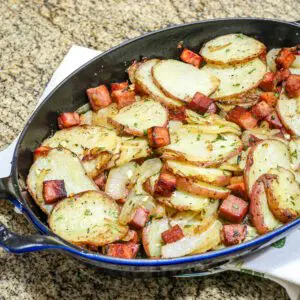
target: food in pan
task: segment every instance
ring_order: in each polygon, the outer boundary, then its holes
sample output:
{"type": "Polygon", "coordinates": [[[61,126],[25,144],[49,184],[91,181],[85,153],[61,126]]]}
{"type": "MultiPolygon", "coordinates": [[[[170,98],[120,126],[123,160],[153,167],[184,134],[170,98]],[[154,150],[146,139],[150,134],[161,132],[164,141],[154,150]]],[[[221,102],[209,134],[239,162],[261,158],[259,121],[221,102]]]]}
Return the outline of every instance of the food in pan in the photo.
{"type": "Polygon", "coordinates": [[[88,104],[74,112],[63,112],[58,117],[58,131],[44,141],[34,152],[34,160],[27,179],[27,187],[33,199],[47,216],[50,229],[67,241],[86,249],[111,256],[130,259],[147,257],[151,259],[173,258],[188,255],[192,255],[235,245],[267,233],[300,216],[300,46],[267,50],[265,45],[252,37],[237,33],[218,37],[204,44],[198,54],[184,47],[180,55],[180,60],[151,58],[133,62],[127,70],[129,78],[126,82],[111,83],[110,87],[103,84],[87,89],[88,104]]]}

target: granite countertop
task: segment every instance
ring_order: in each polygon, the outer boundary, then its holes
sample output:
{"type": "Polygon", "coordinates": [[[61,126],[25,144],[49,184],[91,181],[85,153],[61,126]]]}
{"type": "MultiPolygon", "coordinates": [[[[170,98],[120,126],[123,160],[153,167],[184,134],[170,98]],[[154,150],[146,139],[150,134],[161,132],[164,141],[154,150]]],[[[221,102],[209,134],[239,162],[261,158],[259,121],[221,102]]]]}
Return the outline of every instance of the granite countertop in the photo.
{"type": "MultiPolygon", "coordinates": [[[[168,1],[154,0],[104,0],[37,0],[33,1],[9,0],[1,0],[0,5],[0,88],[1,95],[0,112],[0,149],[6,147],[18,134],[33,110],[44,88],[57,66],[72,44],[76,44],[101,50],[105,50],[125,40],[156,29],[170,25],[210,18],[252,16],[294,20],[299,19],[300,1],[290,0],[283,1],[275,0],[256,1],[252,0],[172,0],[168,1]]],[[[269,280],[238,273],[228,272],[204,278],[183,279],[167,278],[137,278],[113,277],[96,272],[61,254],[51,252],[35,253],[17,256],[0,251],[0,299],[151,299],[289,299],[284,289],[269,280]]],[[[15,213],[11,205],[1,200],[0,213],[0,220],[16,232],[27,234],[35,232],[23,217],[15,213]]]]}

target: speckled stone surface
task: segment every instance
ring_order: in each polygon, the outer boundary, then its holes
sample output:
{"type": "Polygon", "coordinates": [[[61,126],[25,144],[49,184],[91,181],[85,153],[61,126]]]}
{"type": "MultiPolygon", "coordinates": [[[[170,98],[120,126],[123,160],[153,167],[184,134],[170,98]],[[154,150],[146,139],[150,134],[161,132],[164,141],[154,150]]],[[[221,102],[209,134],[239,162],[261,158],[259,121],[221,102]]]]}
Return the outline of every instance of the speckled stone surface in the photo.
{"type": "MultiPolygon", "coordinates": [[[[251,16],[277,18],[288,20],[300,19],[300,0],[294,0],[269,0],[262,1],[248,0],[175,0],[171,1],[151,0],[123,0],[78,0],[52,1],[30,0],[26,1],[10,0],[0,0],[0,148],[7,146],[17,135],[30,115],[51,75],[72,44],[76,44],[101,50],[105,50],[125,40],[156,29],[170,25],[210,18],[251,16]]],[[[201,279],[148,278],[144,279],[140,278],[132,279],[110,276],[95,272],[60,254],[47,252],[16,256],[5,253],[0,249],[0,299],[156,299],[289,299],[284,289],[270,281],[243,274],[229,272],[201,279]]],[[[5,201],[0,202],[0,220],[9,226],[14,231],[25,234],[35,232],[21,215],[15,214],[12,207],[5,201]]]]}

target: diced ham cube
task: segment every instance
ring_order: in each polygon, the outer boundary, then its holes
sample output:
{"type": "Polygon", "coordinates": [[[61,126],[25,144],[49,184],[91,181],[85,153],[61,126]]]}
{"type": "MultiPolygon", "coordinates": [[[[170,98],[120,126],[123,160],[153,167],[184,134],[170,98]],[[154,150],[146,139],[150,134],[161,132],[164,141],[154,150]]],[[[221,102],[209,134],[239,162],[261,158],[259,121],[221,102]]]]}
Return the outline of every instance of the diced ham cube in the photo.
{"type": "Polygon", "coordinates": [[[127,89],[129,85],[127,81],[125,82],[115,83],[111,83],[111,90],[112,92],[118,90],[122,90],[127,89]]]}
{"type": "Polygon", "coordinates": [[[275,78],[276,84],[280,84],[281,83],[287,79],[291,73],[290,73],[289,69],[281,69],[275,73],[275,78]]]}
{"type": "Polygon", "coordinates": [[[163,147],[170,144],[170,139],[169,130],[167,127],[153,126],[155,127],[148,128],[147,133],[148,139],[150,146],[154,148],[158,148],[163,147]]]}
{"type": "Polygon", "coordinates": [[[66,113],[61,113],[58,117],[58,125],[59,129],[69,128],[71,127],[80,125],[80,117],[78,113],[76,112],[64,112],[66,113]]]}
{"type": "Polygon", "coordinates": [[[287,48],[282,48],[284,49],[281,49],[278,55],[275,60],[278,69],[284,68],[282,69],[287,69],[291,66],[295,59],[295,55],[291,52],[291,50],[287,48]]]}
{"type": "Polygon", "coordinates": [[[199,92],[196,92],[192,99],[186,106],[187,108],[199,113],[203,114],[206,113],[211,104],[214,102],[213,99],[210,98],[204,95],[199,92]]]}
{"type": "Polygon", "coordinates": [[[227,120],[233,122],[237,124],[243,128],[247,130],[247,129],[251,129],[255,127],[257,124],[258,120],[253,116],[251,112],[247,111],[246,109],[242,107],[237,106],[227,113],[227,120]]]}
{"type": "Polygon", "coordinates": [[[277,83],[276,82],[276,77],[274,72],[268,72],[264,75],[263,79],[259,85],[259,89],[260,88],[264,91],[268,92],[269,91],[275,91],[277,83]]]}
{"type": "Polygon", "coordinates": [[[100,86],[93,88],[91,88],[87,89],[87,94],[91,106],[94,111],[97,111],[110,105],[112,102],[109,91],[105,85],[100,85],[100,86]]]}
{"type": "Polygon", "coordinates": [[[185,107],[181,107],[179,108],[169,109],[169,120],[179,121],[184,122],[186,119],[186,111],[185,107]]]}
{"type": "Polygon", "coordinates": [[[161,233],[161,236],[163,240],[166,244],[171,243],[173,243],[179,240],[184,237],[184,234],[182,230],[178,224],[176,224],[176,225],[165,231],[161,233]]]}
{"type": "Polygon", "coordinates": [[[271,92],[264,92],[260,94],[260,101],[264,101],[265,102],[270,106],[275,107],[277,103],[278,99],[277,95],[275,94],[277,93],[271,92]]]}
{"type": "Polygon", "coordinates": [[[149,211],[143,207],[138,207],[135,212],[132,218],[129,223],[131,226],[137,229],[139,229],[143,228],[148,220],[149,211]]]}
{"type": "Polygon", "coordinates": [[[46,180],[48,181],[43,181],[43,196],[45,204],[53,204],[62,199],[67,197],[67,193],[66,193],[64,180],[46,180]]]}
{"type": "Polygon", "coordinates": [[[248,209],[248,203],[238,197],[231,195],[230,195],[225,199],[224,199],[220,207],[219,212],[219,216],[225,219],[234,223],[240,223],[246,214],[248,209]]]}
{"type": "Polygon", "coordinates": [[[106,251],[106,254],[109,256],[127,259],[131,259],[135,258],[138,252],[140,245],[132,242],[128,242],[126,243],[116,243],[110,244],[105,247],[106,251]]]}
{"type": "Polygon", "coordinates": [[[212,114],[216,114],[218,110],[217,105],[214,103],[212,103],[208,108],[206,112],[207,113],[212,114]]]}
{"type": "Polygon", "coordinates": [[[138,234],[137,231],[133,230],[129,230],[127,234],[123,239],[122,237],[122,241],[127,242],[131,242],[137,244],[138,244],[139,240],[138,234]]]}
{"type": "Polygon", "coordinates": [[[154,194],[157,196],[170,197],[175,190],[176,188],[176,177],[172,174],[165,172],[163,173],[161,173],[155,185],[154,194]]]}
{"type": "Polygon", "coordinates": [[[273,112],[266,117],[265,119],[269,124],[272,127],[277,129],[281,129],[283,126],[276,112],[275,111],[273,112]]]}
{"type": "Polygon", "coordinates": [[[300,96],[300,75],[296,75],[294,74],[289,76],[286,82],[285,90],[288,96],[288,97],[292,98],[296,98],[300,96]]]}
{"type": "Polygon", "coordinates": [[[126,89],[124,90],[116,90],[112,92],[112,97],[114,101],[115,102],[116,102],[119,109],[120,109],[131,104],[135,102],[135,92],[131,90],[126,89]]]}
{"type": "Polygon", "coordinates": [[[199,68],[203,59],[201,56],[197,54],[192,51],[185,48],[181,54],[180,57],[181,60],[198,68],[199,68]]]}
{"type": "Polygon", "coordinates": [[[93,179],[95,183],[100,189],[100,190],[104,191],[105,189],[105,185],[107,180],[107,176],[104,174],[106,173],[102,173],[100,174],[95,178],[93,179]]]}
{"type": "Polygon", "coordinates": [[[222,232],[222,239],[225,245],[228,246],[235,245],[241,243],[246,238],[247,230],[247,225],[241,224],[232,224],[228,225],[223,225],[222,232]]]}
{"type": "Polygon", "coordinates": [[[268,116],[274,109],[265,102],[263,101],[261,101],[259,102],[253,106],[252,107],[251,111],[255,117],[259,120],[261,120],[268,116]]]}
{"type": "Polygon", "coordinates": [[[46,146],[40,146],[34,150],[34,159],[35,161],[38,157],[45,156],[46,156],[49,151],[50,150],[53,148],[46,146]]]}

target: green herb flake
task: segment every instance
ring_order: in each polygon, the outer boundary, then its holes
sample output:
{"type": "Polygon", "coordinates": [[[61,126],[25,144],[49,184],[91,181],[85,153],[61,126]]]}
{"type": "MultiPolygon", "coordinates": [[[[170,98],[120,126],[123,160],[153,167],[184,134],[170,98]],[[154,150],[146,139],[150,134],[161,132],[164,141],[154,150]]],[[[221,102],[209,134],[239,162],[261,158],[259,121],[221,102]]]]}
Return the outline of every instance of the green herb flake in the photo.
{"type": "Polygon", "coordinates": [[[84,215],[87,216],[93,215],[92,214],[92,212],[88,209],[87,209],[84,211],[84,215]]]}

